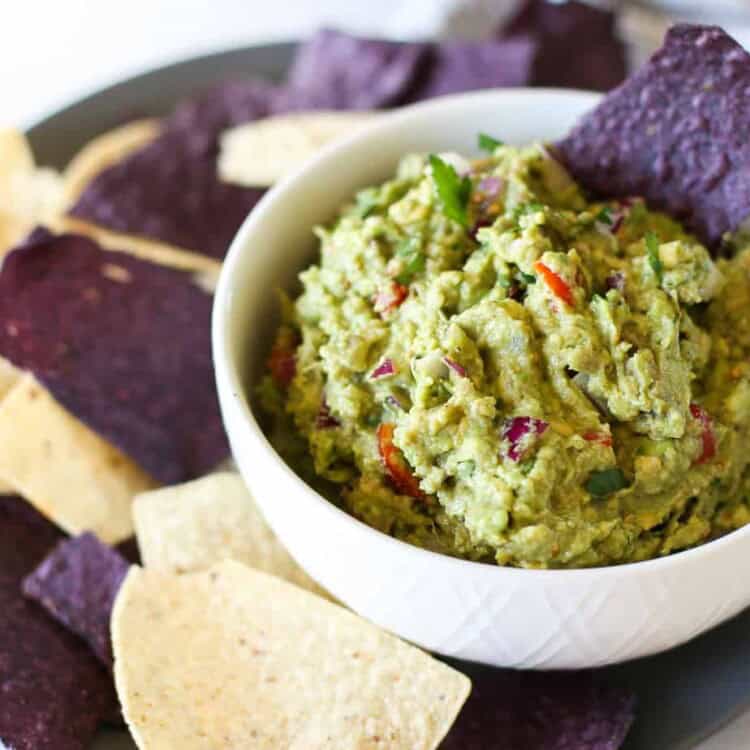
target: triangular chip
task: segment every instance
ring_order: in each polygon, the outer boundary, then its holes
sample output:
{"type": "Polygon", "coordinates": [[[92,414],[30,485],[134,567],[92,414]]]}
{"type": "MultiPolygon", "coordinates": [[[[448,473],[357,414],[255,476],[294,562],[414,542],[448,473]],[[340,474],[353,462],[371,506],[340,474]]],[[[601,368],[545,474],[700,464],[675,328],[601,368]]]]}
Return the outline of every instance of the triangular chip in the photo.
{"type": "Polygon", "coordinates": [[[241,125],[224,132],[221,137],[218,164],[219,175],[225,182],[248,187],[268,187],[298,168],[327,144],[350,134],[373,120],[374,114],[370,112],[348,112],[323,111],[280,115],[241,125]]]}
{"type": "Polygon", "coordinates": [[[131,500],[135,494],[154,486],[154,482],[129,459],[84,425],[63,408],[30,376],[24,376],[11,390],[0,405],[0,480],[8,483],[37,507],[43,515],[71,534],[92,530],[104,541],[112,543],[126,539],[132,534],[131,500]]]}
{"type": "Polygon", "coordinates": [[[182,104],[164,121],[159,136],[97,174],[86,186],[69,212],[72,217],[114,232],[133,235],[217,259],[223,258],[236,231],[264,191],[238,187],[221,182],[217,173],[218,140],[220,133],[234,125],[268,115],[276,88],[262,81],[247,80],[221,84],[182,104]]]}
{"type": "Polygon", "coordinates": [[[62,533],[20,498],[3,496],[0,500],[0,745],[15,750],[88,750],[99,722],[114,702],[111,679],[82,641],[59,626],[35,603],[25,599],[21,592],[21,581],[62,537],[62,533]]]}
{"type": "Polygon", "coordinates": [[[102,250],[92,239],[78,235],[52,235],[40,229],[5,259],[0,272],[0,353],[16,366],[32,372],[62,406],[118,448],[159,482],[170,483],[195,478],[212,469],[230,453],[218,406],[211,356],[210,337],[211,295],[197,285],[193,276],[118,253],[102,250]]]}
{"type": "Polygon", "coordinates": [[[598,195],[612,197],[643,196],[653,206],[681,220],[707,244],[717,246],[724,233],[736,230],[750,215],[750,142],[746,136],[750,117],[750,56],[738,43],[718,27],[683,25],[671,27],[662,46],[648,63],[608,96],[556,147],[560,158],[581,184],[598,195]]]}
{"type": "Polygon", "coordinates": [[[322,29],[299,47],[289,74],[287,90],[282,95],[275,111],[323,109],[373,109],[394,106],[405,102],[411,87],[429,60],[429,44],[398,42],[358,37],[332,29],[322,29]]]}
{"type": "Polygon", "coordinates": [[[203,570],[225,559],[231,559],[277,576],[309,590],[323,595],[323,590],[299,567],[266,523],[239,475],[235,473],[221,472],[185,484],[144,493],[136,497],[133,506],[133,517],[141,556],[145,567],[179,573],[203,570]]]}
{"type": "Polygon", "coordinates": [[[472,680],[472,693],[458,719],[441,746],[440,750],[546,750],[618,750],[624,742],[635,716],[636,697],[629,689],[616,685],[613,676],[592,671],[546,671],[499,669],[477,664],[463,664],[462,668],[472,680]]]}
{"type": "Polygon", "coordinates": [[[470,691],[468,678],[344,609],[285,582],[234,562],[224,562],[204,572],[179,575],[132,567],[115,603],[112,623],[116,684],[126,720],[139,747],[205,750],[212,748],[289,748],[295,750],[434,750],[446,734],[470,691]]]}
{"type": "Polygon", "coordinates": [[[114,601],[130,565],[116,550],[100,542],[94,534],[86,533],[77,537],[61,541],[40,564],[23,582],[23,593],[38,602],[55,619],[66,628],[86,641],[94,654],[108,670],[112,670],[112,651],[109,625],[114,601]]]}
{"type": "Polygon", "coordinates": [[[533,37],[538,46],[538,54],[535,59],[532,85],[606,91],[621,83],[627,72],[625,47],[617,28],[618,17],[612,10],[579,0],[567,0],[563,2],[550,2],[546,0],[524,0],[516,14],[500,31],[501,38],[508,39],[520,35],[533,37]],[[585,44],[577,44],[571,40],[585,40],[585,44]]]}

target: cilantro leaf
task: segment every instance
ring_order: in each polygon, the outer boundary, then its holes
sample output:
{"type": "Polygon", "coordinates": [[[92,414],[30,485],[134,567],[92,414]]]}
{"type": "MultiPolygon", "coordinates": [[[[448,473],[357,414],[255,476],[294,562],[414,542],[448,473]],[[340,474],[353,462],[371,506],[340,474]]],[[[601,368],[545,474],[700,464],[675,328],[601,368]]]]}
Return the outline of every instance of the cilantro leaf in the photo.
{"type": "Polygon", "coordinates": [[[622,471],[618,468],[613,468],[591,472],[587,481],[584,486],[587,491],[592,495],[596,497],[604,497],[628,486],[627,481],[622,471]]]}
{"type": "Polygon", "coordinates": [[[595,218],[595,220],[603,223],[609,226],[613,225],[612,213],[611,209],[605,205],[598,213],[595,218]]]}
{"type": "Polygon", "coordinates": [[[504,145],[504,142],[493,137],[485,133],[480,132],[478,135],[478,147],[482,150],[492,153],[498,147],[504,145]]]}
{"type": "Polygon", "coordinates": [[[645,239],[649,264],[655,273],[660,282],[661,281],[663,269],[663,265],[660,259],[659,252],[659,238],[652,232],[646,232],[645,239]]]}
{"type": "Polygon", "coordinates": [[[447,163],[432,153],[429,157],[433,180],[437,195],[442,205],[443,213],[448,217],[465,227],[468,227],[467,205],[472,185],[469,177],[460,178],[453,166],[447,163]]]}

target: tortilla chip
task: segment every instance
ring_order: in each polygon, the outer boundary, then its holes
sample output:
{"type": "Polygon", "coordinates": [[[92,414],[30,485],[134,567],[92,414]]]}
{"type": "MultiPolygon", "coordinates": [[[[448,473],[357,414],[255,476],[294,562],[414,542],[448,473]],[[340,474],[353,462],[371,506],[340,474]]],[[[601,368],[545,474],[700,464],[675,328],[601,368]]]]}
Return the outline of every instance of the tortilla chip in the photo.
{"type": "Polygon", "coordinates": [[[276,89],[262,81],[243,81],[217,85],[193,101],[185,102],[164,122],[159,136],[143,147],[99,173],[86,187],[70,211],[71,217],[117,232],[135,235],[216,259],[223,258],[237,229],[263,192],[229,185],[220,181],[217,173],[218,139],[221,132],[237,124],[267,116],[276,89]]]}
{"type": "Polygon", "coordinates": [[[89,529],[110,544],[132,536],[131,500],[135,494],[155,486],[153,481],[131,461],[62,408],[31,376],[24,376],[13,388],[0,405],[0,478],[26,497],[40,512],[63,529],[75,535],[89,529]]]}
{"type": "Polygon", "coordinates": [[[415,101],[459,92],[498,87],[531,85],[535,63],[539,50],[538,43],[528,36],[519,37],[513,39],[488,41],[449,41],[432,45],[430,63],[409,95],[409,99],[415,101]]]}
{"type": "Polygon", "coordinates": [[[132,567],[116,600],[112,622],[116,684],[125,718],[140,747],[198,748],[219,747],[361,750],[380,748],[418,750],[437,748],[471,689],[466,677],[338,606],[273,577],[228,560],[204,572],[180,575],[132,567]]]}
{"type": "Polygon", "coordinates": [[[21,581],[62,537],[61,533],[19,497],[0,497],[0,645],[0,744],[15,750],[88,750],[102,715],[114,699],[111,679],[83,643],[51,620],[42,609],[21,595],[21,581]]]}
{"type": "Polygon", "coordinates": [[[0,257],[9,249],[21,240],[38,224],[52,221],[60,212],[62,205],[62,180],[55,170],[36,167],[31,149],[24,135],[18,131],[10,129],[0,129],[0,257]]]}
{"type": "Polygon", "coordinates": [[[472,680],[472,693],[440,750],[485,750],[496,747],[526,750],[617,750],[623,743],[634,719],[635,697],[630,691],[606,684],[593,672],[539,672],[498,669],[477,665],[461,664],[472,680]]]}
{"type": "MultiPolygon", "coordinates": [[[[210,334],[211,297],[196,286],[189,274],[148,263],[122,253],[103,251],[93,240],[77,235],[54,236],[41,229],[6,258],[0,272],[0,353],[21,369],[31,371],[62,406],[124,453],[158,481],[171,484],[206,474],[230,453],[220,416],[211,359],[210,334]]],[[[75,525],[71,531],[99,528],[75,525]]]]}
{"type": "Polygon", "coordinates": [[[43,606],[51,616],[69,630],[83,639],[102,664],[111,672],[113,664],[110,630],[110,618],[117,593],[128,571],[129,564],[117,551],[99,541],[94,534],[86,533],[74,538],[61,541],[36,569],[23,580],[23,593],[43,606]]]}
{"type": "Polygon", "coordinates": [[[64,171],[64,200],[66,205],[71,205],[95,176],[153,140],[157,137],[160,129],[159,121],[155,119],[141,119],[126,124],[95,138],[85,145],[73,158],[64,171]]]}
{"type": "Polygon", "coordinates": [[[623,81],[627,73],[625,46],[617,33],[617,17],[612,11],[575,0],[553,3],[546,0],[526,0],[516,15],[503,28],[500,35],[504,40],[520,35],[533,37],[538,46],[538,54],[534,60],[533,85],[607,91],[623,81]]]}
{"type": "Polygon", "coordinates": [[[328,143],[346,136],[372,121],[373,113],[323,111],[280,115],[241,125],[224,132],[221,137],[218,164],[219,176],[226,182],[247,187],[268,187],[297,169],[328,143]]]}
{"type": "Polygon", "coordinates": [[[707,244],[717,246],[724,233],[736,230],[750,214],[750,143],[745,136],[750,119],[750,54],[718,27],[676,25],[668,31],[663,46],[644,67],[603,100],[557,147],[561,159],[579,182],[596,194],[608,197],[643,196],[653,208],[661,209],[682,221],[707,244]]]}
{"type": "Polygon", "coordinates": [[[274,111],[325,109],[375,109],[394,106],[405,102],[412,85],[429,60],[429,45],[421,43],[406,43],[362,38],[330,29],[322,29],[299,47],[289,74],[287,90],[281,94],[274,111]]]}
{"type": "Polygon", "coordinates": [[[320,595],[327,594],[301,569],[269,528],[239,475],[225,472],[213,474],[183,485],[147,492],[136,497],[133,506],[133,515],[140,552],[145,566],[161,571],[180,573],[204,570],[225,559],[231,559],[277,576],[320,595]]]}

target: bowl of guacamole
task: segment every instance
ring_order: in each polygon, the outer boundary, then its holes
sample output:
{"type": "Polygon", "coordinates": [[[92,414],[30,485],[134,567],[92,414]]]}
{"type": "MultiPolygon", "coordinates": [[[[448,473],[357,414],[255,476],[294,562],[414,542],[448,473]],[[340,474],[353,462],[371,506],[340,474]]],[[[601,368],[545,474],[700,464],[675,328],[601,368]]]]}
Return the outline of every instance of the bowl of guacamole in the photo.
{"type": "Polygon", "coordinates": [[[549,146],[598,100],[581,92],[514,90],[463,95],[407,108],[331,149],[267,195],[240,231],[225,263],[214,312],[214,344],[220,399],[237,464],[271,525],[301,565],[337,598],[368,618],[431,650],[503,667],[584,667],[632,658],[681,643],[750,603],[750,589],[729,573],[747,552],[748,521],[746,440],[750,422],[750,384],[747,364],[750,255],[739,237],[733,252],[719,259],[683,226],[636,195],[610,200],[595,199],[577,184],[549,146]]]}
{"type": "MultiPolygon", "coordinates": [[[[749,304],[745,276],[750,254],[743,246],[734,257],[715,262],[705,247],[668,216],[652,210],[638,197],[606,202],[590,200],[543,144],[512,146],[481,132],[477,140],[487,153],[474,159],[457,153],[406,154],[389,180],[359,191],[332,221],[315,229],[320,257],[300,274],[301,293],[284,301],[285,316],[275,339],[260,393],[275,430],[293,431],[305,455],[302,466],[331,485],[332,499],[365,523],[414,545],[471,560],[534,568],[578,567],[640,561],[695,546],[747,523],[750,513],[746,503],[750,402],[743,332],[732,320],[749,304]]],[[[277,438],[281,451],[291,438],[277,438]]]]}

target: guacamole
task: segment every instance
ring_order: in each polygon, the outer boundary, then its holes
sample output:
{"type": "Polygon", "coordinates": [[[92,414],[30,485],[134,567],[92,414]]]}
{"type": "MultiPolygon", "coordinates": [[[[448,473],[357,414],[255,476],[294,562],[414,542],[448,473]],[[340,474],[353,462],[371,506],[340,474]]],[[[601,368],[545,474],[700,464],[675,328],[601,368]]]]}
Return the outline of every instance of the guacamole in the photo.
{"type": "Polygon", "coordinates": [[[644,560],[696,545],[750,521],[750,450],[750,252],[739,239],[732,257],[714,261],[704,246],[672,219],[650,210],[640,198],[592,203],[544,146],[510,147],[483,135],[489,156],[471,162],[455,154],[405,157],[392,181],[361,191],[331,226],[317,229],[321,260],[301,274],[302,292],[293,303],[289,299],[261,389],[276,447],[298,471],[354,516],[384,532],[422,547],[465,558],[531,568],[592,566],[644,560]]]}

